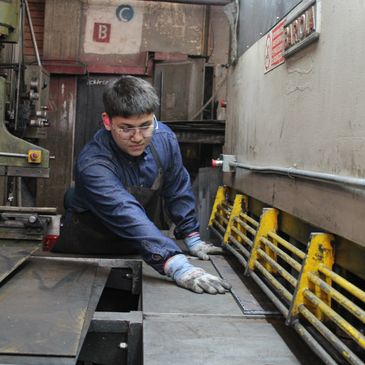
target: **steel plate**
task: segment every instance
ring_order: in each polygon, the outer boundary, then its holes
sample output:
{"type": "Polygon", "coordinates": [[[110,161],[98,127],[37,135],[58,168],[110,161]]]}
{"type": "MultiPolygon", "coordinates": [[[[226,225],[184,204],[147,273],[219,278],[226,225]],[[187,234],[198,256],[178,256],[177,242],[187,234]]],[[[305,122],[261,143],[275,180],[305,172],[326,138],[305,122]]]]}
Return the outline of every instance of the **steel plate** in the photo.
{"type": "MultiPolygon", "coordinates": [[[[229,316],[242,317],[243,315],[241,310],[233,297],[229,292],[223,295],[197,294],[185,289],[179,287],[170,279],[165,276],[160,275],[150,267],[145,264],[143,264],[143,310],[144,314],[149,316],[153,315],[168,314],[204,315],[211,316],[221,316],[225,315],[229,316]]],[[[192,258],[190,261],[195,265],[201,267],[208,272],[214,275],[219,275],[212,265],[210,261],[204,261],[192,258]]]]}
{"type": "MultiPolygon", "coordinates": [[[[5,329],[0,335],[0,353],[3,354],[75,357],[78,351],[80,339],[85,332],[85,319],[90,319],[91,315],[88,309],[95,301],[92,295],[98,268],[97,266],[83,263],[73,263],[41,260],[32,260],[25,263],[22,269],[0,288],[0,328],[5,329]]],[[[106,280],[108,272],[103,272],[102,277],[106,280]]]]}
{"type": "Polygon", "coordinates": [[[309,351],[305,344],[293,335],[289,328],[283,324],[273,324],[263,320],[255,319],[209,318],[196,318],[192,319],[179,317],[167,319],[163,318],[147,318],[144,322],[143,331],[144,365],[172,364],[177,365],[199,365],[203,364],[216,365],[240,365],[244,364],[257,365],[301,365],[322,364],[315,355],[309,351]],[[283,339],[283,330],[288,335],[283,339]]]}
{"type": "Polygon", "coordinates": [[[5,278],[20,265],[35,251],[39,248],[39,243],[30,243],[15,241],[0,241],[0,282],[5,278]]]}

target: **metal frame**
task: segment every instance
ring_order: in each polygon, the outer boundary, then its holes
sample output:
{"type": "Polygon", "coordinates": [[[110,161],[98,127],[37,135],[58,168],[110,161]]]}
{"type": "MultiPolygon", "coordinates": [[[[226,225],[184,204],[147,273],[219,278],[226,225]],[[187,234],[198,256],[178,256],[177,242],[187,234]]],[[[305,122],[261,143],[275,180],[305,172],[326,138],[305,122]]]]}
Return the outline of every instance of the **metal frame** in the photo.
{"type": "Polygon", "coordinates": [[[231,206],[226,197],[230,195],[227,187],[221,187],[218,191],[209,226],[222,238],[224,247],[234,255],[244,267],[245,275],[250,276],[269,297],[286,319],[286,324],[294,328],[301,337],[326,364],[336,364],[340,355],[347,363],[356,365],[365,364],[354,351],[353,347],[365,350],[365,336],[353,323],[357,321],[365,323],[365,311],[354,300],[365,303],[365,292],[332,270],[335,262],[334,246],[334,236],[327,233],[311,233],[306,250],[300,249],[279,235],[278,228],[279,209],[271,208],[264,208],[259,223],[249,215],[248,197],[237,193],[231,206]],[[345,333],[348,338],[344,342],[337,333],[345,333]],[[225,218],[228,211],[230,214],[228,219],[225,218]],[[337,327],[338,331],[333,331],[332,327],[337,327]],[[228,205],[229,211],[223,208],[228,205]],[[342,313],[346,313],[346,320],[342,313]],[[221,222],[225,223],[227,219],[226,227],[221,222]],[[327,343],[331,345],[330,351],[327,343]]]}

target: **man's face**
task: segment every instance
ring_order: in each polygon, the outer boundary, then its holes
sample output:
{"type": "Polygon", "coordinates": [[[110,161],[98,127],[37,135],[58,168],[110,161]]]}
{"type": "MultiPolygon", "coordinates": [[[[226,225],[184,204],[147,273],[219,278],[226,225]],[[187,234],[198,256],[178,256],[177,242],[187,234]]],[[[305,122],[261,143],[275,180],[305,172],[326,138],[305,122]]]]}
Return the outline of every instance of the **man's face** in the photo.
{"type": "Polygon", "coordinates": [[[131,156],[140,156],[151,141],[154,128],[154,114],[145,114],[126,118],[119,116],[114,117],[110,119],[110,123],[105,122],[105,114],[103,114],[103,119],[105,128],[110,131],[115,142],[121,150],[131,156]]]}

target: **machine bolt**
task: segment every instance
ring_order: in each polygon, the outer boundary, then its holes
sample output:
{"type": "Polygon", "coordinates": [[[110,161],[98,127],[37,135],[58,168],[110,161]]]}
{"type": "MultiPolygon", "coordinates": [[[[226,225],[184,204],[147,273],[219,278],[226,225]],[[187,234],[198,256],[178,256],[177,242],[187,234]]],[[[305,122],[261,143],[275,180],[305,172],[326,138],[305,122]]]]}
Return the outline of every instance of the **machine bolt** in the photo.
{"type": "Polygon", "coordinates": [[[35,215],[31,215],[30,217],[29,215],[28,222],[32,224],[33,224],[37,221],[37,217],[35,215]]]}
{"type": "Polygon", "coordinates": [[[122,342],[119,344],[119,348],[122,349],[127,349],[128,348],[128,344],[126,342],[122,342]]]}

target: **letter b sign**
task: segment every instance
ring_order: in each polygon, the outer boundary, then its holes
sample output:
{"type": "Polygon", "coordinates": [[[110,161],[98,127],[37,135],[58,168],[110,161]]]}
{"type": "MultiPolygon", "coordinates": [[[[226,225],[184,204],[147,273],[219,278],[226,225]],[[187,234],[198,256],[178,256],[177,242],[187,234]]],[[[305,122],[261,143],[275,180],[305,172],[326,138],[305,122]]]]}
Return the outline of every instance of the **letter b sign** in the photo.
{"type": "Polygon", "coordinates": [[[97,42],[108,43],[110,42],[111,24],[103,23],[94,23],[93,37],[93,41],[97,42]]]}

